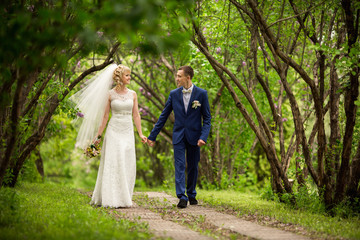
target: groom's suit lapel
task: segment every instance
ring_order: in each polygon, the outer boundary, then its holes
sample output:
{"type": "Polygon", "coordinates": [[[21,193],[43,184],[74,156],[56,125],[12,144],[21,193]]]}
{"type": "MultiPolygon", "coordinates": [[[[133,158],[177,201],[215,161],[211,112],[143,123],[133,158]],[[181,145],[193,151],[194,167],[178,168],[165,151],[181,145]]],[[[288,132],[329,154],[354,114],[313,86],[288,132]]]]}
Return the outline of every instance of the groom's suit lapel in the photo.
{"type": "Polygon", "coordinates": [[[185,108],[183,98],[183,92],[182,94],[183,87],[179,88],[178,94],[179,98],[179,102],[181,106],[181,108],[184,114],[185,114],[185,108]]]}
{"type": "Polygon", "coordinates": [[[193,89],[191,93],[190,101],[189,101],[187,110],[187,114],[189,114],[189,110],[190,111],[192,107],[192,103],[194,100],[197,89],[198,88],[194,85],[193,89]]]}

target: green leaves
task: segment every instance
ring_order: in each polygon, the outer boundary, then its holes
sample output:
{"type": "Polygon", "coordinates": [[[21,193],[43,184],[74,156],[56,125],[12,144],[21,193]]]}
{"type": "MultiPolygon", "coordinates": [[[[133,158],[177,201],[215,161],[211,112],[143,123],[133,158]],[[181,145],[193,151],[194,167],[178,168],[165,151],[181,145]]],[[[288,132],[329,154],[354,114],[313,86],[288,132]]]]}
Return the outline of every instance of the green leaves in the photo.
{"type": "MultiPolygon", "coordinates": [[[[177,20],[181,18],[187,18],[185,14],[186,8],[177,11],[177,7],[189,7],[192,1],[185,1],[179,2],[174,0],[164,1],[155,0],[117,1],[113,0],[105,1],[37,1],[29,0],[24,3],[17,1],[4,1],[0,3],[0,35],[2,42],[0,48],[0,113],[11,112],[12,103],[21,102],[22,106],[12,112],[20,113],[13,116],[7,113],[1,124],[1,138],[6,142],[6,138],[14,139],[9,146],[1,144],[0,152],[14,153],[14,156],[4,156],[9,159],[18,159],[24,148],[21,144],[27,143],[30,151],[39,141],[30,143],[26,141],[35,133],[41,136],[52,114],[61,112],[66,106],[60,103],[69,92],[74,76],[85,70],[83,58],[87,58],[91,53],[93,58],[90,65],[97,65],[107,59],[104,66],[113,58],[115,51],[110,51],[114,45],[116,50],[120,44],[147,53],[158,54],[171,48],[175,48],[188,36],[172,32],[179,24],[177,20]],[[20,124],[17,129],[21,134],[3,128],[11,126],[11,122],[18,123],[23,115],[29,118],[28,125],[20,124]],[[175,12],[179,15],[169,25],[166,20],[175,12]],[[21,89],[23,97],[15,94],[15,89],[21,89]],[[9,135],[5,136],[5,132],[13,132],[13,136],[9,135]],[[30,106],[26,113],[21,111],[30,106]],[[60,104],[60,109],[55,110],[60,104]]],[[[4,161],[5,166],[0,167],[4,170],[10,165],[10,161],[4,161]]],[[[22,156],[26,158],[29,150],[22,156]]],[[[5,157],[0,154],[0,159],[5,157]]]]}

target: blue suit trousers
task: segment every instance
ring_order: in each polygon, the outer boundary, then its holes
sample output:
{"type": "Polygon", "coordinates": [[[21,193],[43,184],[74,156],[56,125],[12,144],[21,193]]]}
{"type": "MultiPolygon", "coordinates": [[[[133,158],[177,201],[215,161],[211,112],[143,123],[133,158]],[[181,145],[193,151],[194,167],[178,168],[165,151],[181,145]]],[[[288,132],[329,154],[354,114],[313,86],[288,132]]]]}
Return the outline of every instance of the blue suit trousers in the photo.
{"type": "Polygon", "coordinates": [[[196,194],[196,186],[198,174],[198,164],[200,160],[200,149],[197,145],[193,145],[189,144],[185,137],[178,143],[173,145],[174,150],[175,168],[175,175],[176,193],[178,198],[188,201],[188,197],[191,198],[195,198],[196,194]],[[186,179],[185,172],[187,166],[187,185],[185,184],[186,179]],[[185,186],[186,186],[186,195],[185,192],[185,186]]]}

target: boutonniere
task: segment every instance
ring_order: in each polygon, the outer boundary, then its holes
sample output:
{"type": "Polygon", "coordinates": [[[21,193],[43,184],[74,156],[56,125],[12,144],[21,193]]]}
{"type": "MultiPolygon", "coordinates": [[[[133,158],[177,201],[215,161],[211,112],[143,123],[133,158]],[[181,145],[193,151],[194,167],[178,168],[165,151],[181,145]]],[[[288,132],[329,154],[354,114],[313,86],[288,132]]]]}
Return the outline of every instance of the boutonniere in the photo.
{"type": "Polygon", "coordinates": [[[201,106],[200,102],[198,100],[194,100],[192,103],[192,108],[196,109],[196,108],[201,106]]]}

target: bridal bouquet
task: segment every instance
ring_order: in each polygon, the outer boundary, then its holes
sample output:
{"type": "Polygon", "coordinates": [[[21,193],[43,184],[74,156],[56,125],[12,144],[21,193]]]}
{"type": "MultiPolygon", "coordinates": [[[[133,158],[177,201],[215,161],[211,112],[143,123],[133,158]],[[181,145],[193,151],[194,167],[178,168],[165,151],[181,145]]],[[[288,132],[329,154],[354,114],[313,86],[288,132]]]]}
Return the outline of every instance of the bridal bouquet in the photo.
{"type": "Polygon", "coordinates": [[[85,149],[84,154],[88,157],[90,158],[100,155],[101,148],[99,143],[94,143],[90,145],[90,146],[85,149]]]}

